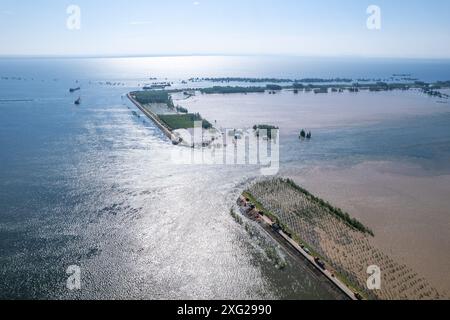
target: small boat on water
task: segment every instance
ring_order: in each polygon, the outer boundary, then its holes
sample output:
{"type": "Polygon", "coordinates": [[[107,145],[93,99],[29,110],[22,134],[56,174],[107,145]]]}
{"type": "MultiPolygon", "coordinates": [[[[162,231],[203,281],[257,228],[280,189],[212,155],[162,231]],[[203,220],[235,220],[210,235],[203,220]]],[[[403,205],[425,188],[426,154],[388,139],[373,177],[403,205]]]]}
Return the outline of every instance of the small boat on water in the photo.
{"type": "Polygon", "coordinates": [[[70,88],[69,92],[70,90],[70,93],[76,92],[74,91],[78,91],[82,88],[78,87],[76,88],[70,88]]]}
{"type": "Polygon", "coordinates": [[[81,97],[80,97],[73,103],[76,105],[80,105],[81,103],[81,97]]]}

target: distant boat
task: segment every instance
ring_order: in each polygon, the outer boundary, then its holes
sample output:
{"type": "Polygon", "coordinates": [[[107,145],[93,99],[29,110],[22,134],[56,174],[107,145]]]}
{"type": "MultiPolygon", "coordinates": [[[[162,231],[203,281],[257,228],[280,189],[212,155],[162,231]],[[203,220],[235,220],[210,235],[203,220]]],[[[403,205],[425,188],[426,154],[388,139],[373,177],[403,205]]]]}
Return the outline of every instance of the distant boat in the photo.
{"type": "Polygon", "coordinates": [[[81,103],[81,97],[80,97],[73,103],[76,105],[80,105],[81,103]]]}
{"type": "Polygon", "coordinates": [[[78,87],[76,88],[70,88],[69,92],[70,90],[70,93],[76,92],[74,91],[78,91],[82,88],[78,87]]]}

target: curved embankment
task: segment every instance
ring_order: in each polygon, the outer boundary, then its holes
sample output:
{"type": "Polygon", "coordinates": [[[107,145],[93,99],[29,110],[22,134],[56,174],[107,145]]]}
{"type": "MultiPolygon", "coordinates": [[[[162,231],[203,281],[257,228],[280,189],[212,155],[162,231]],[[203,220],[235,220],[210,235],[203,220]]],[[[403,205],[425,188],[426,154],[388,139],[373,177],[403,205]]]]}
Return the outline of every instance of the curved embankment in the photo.
{"type": "Polygon", "coordinates": [[[162,132],[174,143],[177,139],[170,128],[167,127],[160,119],[157,115],[146,108],[143,107],[130,93],[127,94],[128,99],[146,115],[149,119],[153,121],[162,132]]]}

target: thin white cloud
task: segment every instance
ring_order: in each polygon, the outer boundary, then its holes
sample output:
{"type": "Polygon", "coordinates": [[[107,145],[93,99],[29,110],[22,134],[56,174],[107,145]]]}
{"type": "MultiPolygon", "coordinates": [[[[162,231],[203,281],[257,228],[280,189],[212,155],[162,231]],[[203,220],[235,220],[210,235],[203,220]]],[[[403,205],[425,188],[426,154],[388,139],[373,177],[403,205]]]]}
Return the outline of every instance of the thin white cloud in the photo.
{"type": "Polygon", "coordinates": [[[192,3],[196,6],[200,5],[200,2],[196,1],[192,3]]]}
{"type": "Polygon", "coordinates": [[[131,24],[129,25],[147,25],[152,24],[152,21],[133,21],[129,23],[131,24]]]}

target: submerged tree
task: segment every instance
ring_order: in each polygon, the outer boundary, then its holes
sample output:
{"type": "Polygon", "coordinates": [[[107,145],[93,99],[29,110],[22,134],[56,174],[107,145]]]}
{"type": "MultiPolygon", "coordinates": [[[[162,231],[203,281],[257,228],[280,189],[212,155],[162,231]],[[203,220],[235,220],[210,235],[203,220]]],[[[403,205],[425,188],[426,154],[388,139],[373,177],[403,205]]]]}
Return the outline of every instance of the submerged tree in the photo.
{"type": "Polygon", "coordinates": [[[302,139],[310,139],[312,138],[312,134],[311,131],[307,132],[303,129],[302,129],[300,133],[300,134],[299,138],[302,139]]]}
{"type": "Polygon", "coordinates": [[[306,134],[305,130],[302,129],[300,133],[300,138],[305,139],[306,138],[306,134]]]}

